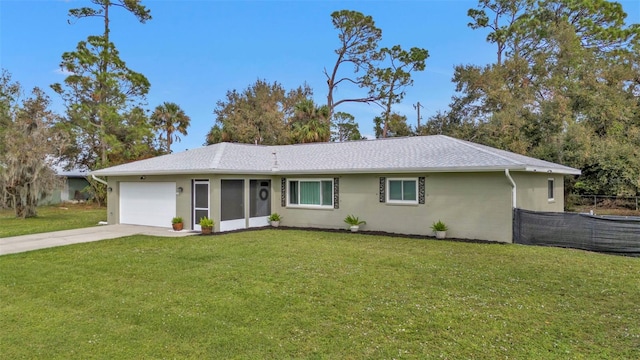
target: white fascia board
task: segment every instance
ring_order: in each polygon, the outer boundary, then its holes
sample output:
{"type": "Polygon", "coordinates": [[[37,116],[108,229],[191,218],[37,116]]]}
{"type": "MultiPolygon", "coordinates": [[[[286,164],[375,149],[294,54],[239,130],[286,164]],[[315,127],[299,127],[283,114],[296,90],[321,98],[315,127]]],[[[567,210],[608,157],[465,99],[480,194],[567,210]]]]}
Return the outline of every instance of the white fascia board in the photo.
{"type": "MultiPolygon", "coordinates": [[[[245,169],[241,170],[229,169],[203,169],[181,170],[152,170],[130,171],[106,171],[98,170],[89,173],[98,176],[138,176],[143,175],[147,176],[158,175],[190,175],[207,174],[260,175],[284,175],[288,176],[295,175],[306,175],[315,174],[322,175],[326,174],[330,175],[341,174],[369,174],[392,173],[425,173],[448,172],[487,172],[504,171],[506,167],[445,167],[441,168],[382,168],[360,169],[325,169],[317,170],[313,169],[295,170],[284,170],[280,169],[276,171],[270,170],[257,171],[245,169]]],[[[526,170],[519,166],[518,168],[510,168],[510,170],[526,170]]]]}
{"type": "Polygon", "coordinates": [[[204,169],[194,169],[190,170],[151,170],[129,171],[103,171],[99,170],[89,173],[98,176],[139,176],[141,175],[150,176],[185,175],[219,174],[250,175],[254,174],[259,175],[276,174],[279,172],[265,171],[235,170],[204,169]]]}
{"type": "Polygon", "coordinates": [[[563,169],[553,168],[515,166],[497,166],[485,167],[480,166],[476,167],[446,167],[424,168],[381,168],[359,169],[321,169],[287,170],[280,169],[276,170],[262,170],[258,171],[247,169],[200,169],[178,170],[152,170],[130,171],[105,171],[99,170],[89,173],[99,176],[137,176],[144,175],[148,176],[157,175],[199,175],[208,174],[241,175],[280,176],[305,175],[309,175],[313,174],[322,175],[354,174],[413,173],[458,173],[481,172],[504,172],[505,170],[561,174],[572,175],[580,175],[580,170],[568,168],[563,169]]]}
{"type": "MultiPolygon", "coordinates": [[[[478,172],[504,172],[505,167],[445,167],[441,168],[382,168],[360,169],[333,169],[311,170],[282,170],[275,172],[271,172],[271,174],[286,175],[286,176],[299,175],[313,175],[311,174],[324,175],[353,174],[387,174],[432,173],[447,173],[478,172]]],[[[522,171],[526,170],[522,167],[506,167],[511,170],[522,171]]]]}
{"type": "Polygon", "coordinates": [[[540,167],[526,167],[525,171],[530,172],[536,172],[552,174],[575,175],[581,175],[581,170],[570,168],[564,168],[558,169],[560,168],[540,167]]]}

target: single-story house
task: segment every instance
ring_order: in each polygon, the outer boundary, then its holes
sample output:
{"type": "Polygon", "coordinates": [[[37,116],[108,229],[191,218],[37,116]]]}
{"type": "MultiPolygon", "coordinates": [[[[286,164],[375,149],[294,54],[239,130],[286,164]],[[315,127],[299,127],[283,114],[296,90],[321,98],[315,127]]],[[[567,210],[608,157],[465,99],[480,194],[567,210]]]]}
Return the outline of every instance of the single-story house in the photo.
{"type": "Polygon", "coordinates": [[[61,179],[60,186],[53,190],[51,194],[40,199],[39,201],[39,205],[54,205],[71,201],[86,201],[90,198],[90,194],[86,189],[90,185],[87,179],[88,173],[89,172],[76,169],[70,170],[64,170],[61,166],[57,166],[53,169],[56,171],[56,175],[61,179]]]}
{"type": "Polygon", "coordinates": [[[273,212],[283,216],[282,225],[295,227],[346,228],[343,219],[350,213],[368,222],[362,229],[407,234],[432,235],[431,224],[441,219],[449,228],[447,237],[512,242],[512,208],[562,212],[564,208],[564,176],[581,174],[577,169],[441,135],[360,141],[271,146],[230,143],[222,143],[93,171],[92,176],[108,178],[108,222],[170,227],[172,216],[184,217],[186,229],[199,229],[198,220],[206,215],[215,221],[215,231],[226,231],[268,225],[267,217],[273,212]]]}

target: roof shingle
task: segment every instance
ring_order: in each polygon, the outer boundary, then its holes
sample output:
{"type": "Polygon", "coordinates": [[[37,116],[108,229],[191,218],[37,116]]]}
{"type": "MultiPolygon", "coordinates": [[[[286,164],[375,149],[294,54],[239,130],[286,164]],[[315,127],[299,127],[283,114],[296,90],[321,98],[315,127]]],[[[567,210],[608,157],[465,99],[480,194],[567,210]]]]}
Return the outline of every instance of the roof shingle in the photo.
{"type": "Polygon", "coordinates": [[[197,174],[214,173],[237,174],[261,174],[277,172],[284,174],[340,173],[447,172],[483,171],[497,171],[507,169],[517,171],[541,171],[565,174],[580,174],[579,170],[569,167],[441,135],[394,138],[336,143],[320,143],[289,145],[267,146],[231,143],[221,143],[182,152],[134,162],[94,171],[91,174],[102,176],[167,174],[197,174]]]}

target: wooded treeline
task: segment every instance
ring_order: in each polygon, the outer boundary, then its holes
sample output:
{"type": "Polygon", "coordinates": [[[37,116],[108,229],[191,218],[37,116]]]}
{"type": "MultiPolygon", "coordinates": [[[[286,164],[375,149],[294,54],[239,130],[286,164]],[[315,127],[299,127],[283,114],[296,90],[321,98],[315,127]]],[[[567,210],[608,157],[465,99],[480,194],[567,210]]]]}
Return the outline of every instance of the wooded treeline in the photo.
{"type": "Polygon", "coordinates": [[[373,18],[356,11],[342,10],[331,13],[332,23],[338,34],[338,45],[334,51],[336,60],[333,65],[323,70],[327,84],[327,103],[320,106],[312,101],[313,90],[306,84],[288,92],[277,82],[272,84],[260,79],[243,91],[231,90],[227,92],[225,100],[218,101],[215,111],[216,123],[207,136],[207,144],[225,141],[261,144],[280,144],[356,140],[363,139],[352,114],[336,111],[341,104],[350,103],[377,104],[382,112],[375,120],[377,137],[410,135],[396,129],[407,128],[406,117],[393,112],[393,105],[401,102],[408,87],[414,84],[410,74],[425,69],[428,50],[416,47],[405,50],[400,44],[388,48],[379,46],[383,31],[376,26],[373,18]],[[361,91],[359,96],[343,98],[338,97],[338,87],[361,91]]]}
{"type": "Polygon", "coordinates": [[[423,128],[416,130],[420,134],[445,134],[522,154],[571,166],[582,170],[581,177],[568,179],[567,191],[582,194],[637,195],[640,180],[640,24],[625,25],[626,16],[620,4],[602,0],[563,1],[503,0],[480,0],[477,8],[469,9],[470,27],[488,32],[487,41],[495,45],[496,57],[494,63],[485,66],[469,65],[456,65],[453,79],[457,90],[449,109],[431,118],[423,128]]]}
{"type": "MultiPolygon", "coordinates": [[[[363,139],[358,124],[372,126],[376,137],[443,134],[579,168],[584,174],[567,180],[567,191],[585,194],[638,195],[640,176],[640,24],[628,24],[621,4],[603,0],[479,0],[476,7],[468,10],[469,27],[487,34],[486,40],[495,47],[495,61],[489,65],[457,64],[452,81],[457,87],[449,108],[434,115],[419,127],[408,126],[406,116],[393,110],[413,84],[412,74],[425,69],[429,55],[426,48],[400,46],[380,47],[383,33],[372,17],[352,10],[334,11],[329,18],[337,34],[334,62],[317,71],[326,77],[326,103],[314,103],[313,90],[306,83],[288,91],[280,83],[261,79],[241,90],[230,90],[214,107],[215,122],[204,140],[208,144],[227,141],[266,145],[363,139]],[[339,109],[345,103],[376,104],[381,114],[373,119],[357,119],[339,109]]],[[[151,11],[138,0],[90,0],[91,6],[72,9],[68,14],[74,21],[90,17],[103,23],[105,30],[78,42],[75,50],[63,53],[60,66],[68,75],[63,83],[50,85],[67,106],[64,114],[54,114],[49,108],[50,99],[37,87],[26,97],[19,83],[12,80],[8,71],[3,71],[0,83],[0,206],[14,205],[18,217],[36,216],[37,200],[57,185],[53,167],[56,163],[69,169],[94,170],[171,152],[171,145],[186,133],[191,120],[178,104],[167,101],[150,110],[145,99],[151,85],[144,75],[127,67],[110,37],[111,16],[128,13],[143,23],[151,20],[151,11]]],[[[102,183],[90,181],[96,200],[104,201],[107,191],[102,183]]]]}
{"type": "MultiPolygon", "coordinates": [[[[32,217],[37,215],[36,208],[39,200],[50,193],[60,181],[55,172],[55,167],[69,169],[94,170],[171,152],[172,141],[179,140],[178,134],[186,135],[190,119],[177,104],[168,102],[158,105],[153,112],[146,108],[146,96],[151,85],[144,75],[127,67],[110,37],[110,18],[120,10],[133,15],[142,23],[151,19],[150,11],[138,0],[91,0],[92,7],[70,9],[68,16],[73,19],[94,18],[104,24],[103,33],[90,36],[78,43],[75,50],[62,54],[61,69],[68,75],[62,84],[52,84],[51,88],[60,95],[66,107],[65,115],[54,114],[49,108],[50,100],[41,89],[35,88],[29,97],[24,98],[24,90],[18,82],[12,80],[9,71],[3,70],[0,85],[0,187],[2,191],[0,207],[13,206],[18,217],[32,217]]],[[[94,201],[104,202],[106,198],[106,186],[89,178],[94,201]]]]}
{"type": "MultiPolygon", "coordinates": [[[[207,139],[208,144],[223,141],[272,144],[330,140],[329,125],[346,117],[356,139],[360,134],[357,124],[371,124],[377,137],[443,134],[578,168],[584,172],[579,178],[567,178],[567,193],[615,195],[637,195],[640,181],[640,24],[626,24],[627,15],[619,3],[602,0],[479,0],[476,7],[469,9],[469,27],[487,33],[486,41],[495,46],[495,61],[489,65],[466,64],[455,66],[453,80],[457,89],[448,109],[437,113],[417,128],[408,125],[406,116],[393,112],[393,105],[401,101],[407,88],[412,85],[411,73],[425,69],[428,50],[417,48],[406,51],[399,46],[378,48],[383,31],[376,27],[372,18],[353,11],[337,11],[332,14],[332,22],[338,32],[339,44],[335,51],[337,59],[333,67],[324,70],[327,80],[327,104],[319,107],[305,106],[304,116],[296,117],[296,103],[302,100],[308,102],[313,91],[306,86],[290,92],[287,101],[274,101],[268,86],[277,87],[279,95],[286,92],[277,84],[270,85],[260,80],[243,92],[229,91],[226,100],[218,102],[215,112],[216,123],[207,139]],[[334,109],[344,102],[374,103],[381,106],[381,115],[372,119],[358,119],[356,123],[349,114],[334,114],[334,109]],[[348,99],[335,98],[337,84],[361,88],[362,96],[348,99]]],[[[342,130],[334,124],[334,139],[345,139],[335,135],[342,130]]]]}

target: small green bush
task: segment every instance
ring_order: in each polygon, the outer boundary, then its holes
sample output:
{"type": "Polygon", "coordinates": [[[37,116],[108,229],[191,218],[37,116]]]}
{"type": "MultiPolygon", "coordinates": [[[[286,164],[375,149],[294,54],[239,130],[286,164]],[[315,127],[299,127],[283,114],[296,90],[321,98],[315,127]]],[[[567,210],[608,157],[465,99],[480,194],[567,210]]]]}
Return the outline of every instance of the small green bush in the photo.
{"type": "Polygon", "coordinates": [[[277,213],[273,213],[268,217],[268,221],[281,221],[282,217],[282,216],[277,213]]]}
{"type": "Polygon", "coordinates": [[[437,221],[439,222],[434,222],[431,227],[432,230],[437,232],[438,231],[447,231],[448,229],[447,225],[440,220],[437,221]]]}
{"type": "Polygon", "coordinates": [[[344,220],[344,222],[351,226],[357,226],[362,224],[366,224],[366,221],[362,220],[360,220],[357,216],[353,215],[348,215],[344,220]]]}
{"type": "Polygon", "coordinates": [[[200,219],[199,225],[202,227],[207,227],[212,228],[214,225],[214,221],[211,219],[207,217],[204,217],[200,219]]]}

